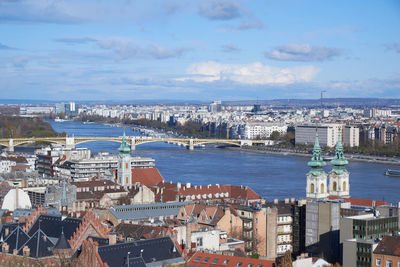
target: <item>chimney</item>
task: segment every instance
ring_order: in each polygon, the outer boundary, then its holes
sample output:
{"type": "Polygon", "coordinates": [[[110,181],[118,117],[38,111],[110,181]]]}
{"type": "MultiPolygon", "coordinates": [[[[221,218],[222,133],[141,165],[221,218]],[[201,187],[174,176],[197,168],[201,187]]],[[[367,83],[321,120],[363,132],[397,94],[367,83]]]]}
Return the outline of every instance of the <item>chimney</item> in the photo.
{"type": "Polygon", "coordinates": [[[278,204],[279,200],[278,199],[274,199],[274,204],[278,204]]]}
{"type": "Polygon", "coordinates": [[[110,233],[109,236],[109,245],[113,245],[116,244],[116,233],[110,233]]]}
{"type": "Polygon", "coordinates": [[[28,246],[24,246],[23,249],[23,256],[25,257],[29,257],[30,253],[30,250],[28,246]]]}
{"type": "Polygon", "coordinates": [[[17,249],[13,249],[13,255],[17,255],[18,254],[18,250],[17,249]]]}
{"type": "Polygon", "coordinates": [[[5,236],[6,238],[9,234],[9,228],[7,228],[9,227],[5,228],[5,236]]]}
{"type": "Polygon", "coordinates": [[[289,202],[289,198],[285,198],[284,202],[285,200],[285,204],[288,204],[289,202]]]}
{"type": "Polygon", "coordinates": [[[178,190],[181,189],[182,186],[180,182],[177,183],[177,188],[178,190]]]}
{"type": "Polygon", "coordinates": [[[291,198],[291,203],[295,204],[293,203],[295,203],[295,198],[291,198]]]}
{"type": "Polygon", "coordinates": [[[191,188],[191,183],[187,183],[186,186],[186,188],[191,188]]]}

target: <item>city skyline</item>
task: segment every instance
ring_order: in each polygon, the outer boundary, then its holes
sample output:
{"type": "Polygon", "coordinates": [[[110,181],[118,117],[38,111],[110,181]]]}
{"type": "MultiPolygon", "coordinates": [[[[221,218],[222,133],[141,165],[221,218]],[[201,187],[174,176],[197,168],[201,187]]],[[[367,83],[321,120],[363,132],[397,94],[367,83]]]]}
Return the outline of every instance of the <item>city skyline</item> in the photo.
{"type": "Polygon", "coordinates": [[[400,4],[395,1],[376,2],[372,1],[336,1],[331,3],[315,1],[207,1],[148,1],[144,2],[122,1],[110,3],[103,1],[0,1],[0,76],[3,99],[93,100],[120,100],[167,99],[208,101],[214,99],[236,100],[289,98],[294,99],[319,99],[321,89],[326,97],[376,97],[393,98],[400,97],[400,74],[399,70],[400,44],[399,36],[400,4]]]}

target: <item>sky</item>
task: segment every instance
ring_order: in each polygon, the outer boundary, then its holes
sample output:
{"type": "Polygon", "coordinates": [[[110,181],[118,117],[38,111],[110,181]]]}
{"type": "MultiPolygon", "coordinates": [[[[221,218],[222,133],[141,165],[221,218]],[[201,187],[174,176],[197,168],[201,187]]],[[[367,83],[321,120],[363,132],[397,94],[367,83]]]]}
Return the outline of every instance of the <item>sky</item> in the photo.
{"type": "Polygon", "coordinates": [[[0,0],[0,99],[89,100],[196,100],[205,101],[218,100],[289,99],[317,99],[324,90],[324,97],[369,97],[400,98],[400,1],[396,0],[330,0],[324,1],[290,0],[128,0],[0,0]]]}

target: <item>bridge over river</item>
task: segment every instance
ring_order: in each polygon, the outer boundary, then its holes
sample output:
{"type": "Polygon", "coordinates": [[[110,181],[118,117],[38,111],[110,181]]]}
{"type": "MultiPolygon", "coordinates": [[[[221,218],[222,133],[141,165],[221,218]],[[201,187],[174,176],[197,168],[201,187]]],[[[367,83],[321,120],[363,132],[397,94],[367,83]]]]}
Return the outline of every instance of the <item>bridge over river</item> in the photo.
{"type": "MultiPolygon", "coordinates": [[[[127,140],[132,150],[135,150],[136,146],[146,143],[155,142],[164,142],[186,146],[188,149],[193,150],[195,146],[198,146],[206,144],[222,144],[238,146],[250,146],[254,144],[267,144],[268,140],[252,140],[230,139],[206,139],[184,138],[158,138],[134,136],[126,136],[127,140]]],[[[96,141],[103,141],[122,142],[122,136],[118,137],[68,137],[43,137],[21,138],[6,138],[0,139],[0,146],[7,148],[8,151],[14,151],[14,147],[25,144],[36,143],[55,143],[60,144],[68,148],[74,148],[78,144],[96,141]]]]}

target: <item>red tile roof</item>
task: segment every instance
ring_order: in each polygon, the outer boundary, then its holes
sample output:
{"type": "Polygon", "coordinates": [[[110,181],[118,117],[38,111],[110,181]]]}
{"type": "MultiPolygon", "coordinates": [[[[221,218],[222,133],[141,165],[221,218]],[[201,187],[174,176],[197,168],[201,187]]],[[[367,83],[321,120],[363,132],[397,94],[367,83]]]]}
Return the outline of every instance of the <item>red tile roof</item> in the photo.
{"type": "Polygon", "coordinates": [[[395,256],[400,257],[400,236],[385,236],[379,243],[378,245],[373,252],[375,254],[381,254],[395,256]]]}
{"type": "Polygon", "coordinates": [[[190,259],[187,263],[187,267],[196,266],[214,266],[235,267],[239,266],[246,267],[250,264],[255,267],[260,266],[265,267],[269,267],[276,266],[275,261],[250,258],[246,257],[242,257],[222,255],[207,253],[200,252],[196,252],[190,259]]]}
{"type": "Polygon", "coordinates": [[[132,179],[133,183],[139,182],[139,183],[144,185],[148,187],[152,187],[166,180],[164,180],[164,179],[156,168],[133,168],[132,171],[132,179]]]}
{"type": "Polygon", "coordinates": [[[376,206],[380,206],[389,205],[387,202],[378,200],[361,199],[349,198],[344,198],[332,196],[327,197],[332,200],[338,199],[342,199],[346,202],[350,202],[352,204],[350,205],[359,206],[371,207],[375,205],[376,206]]]}

